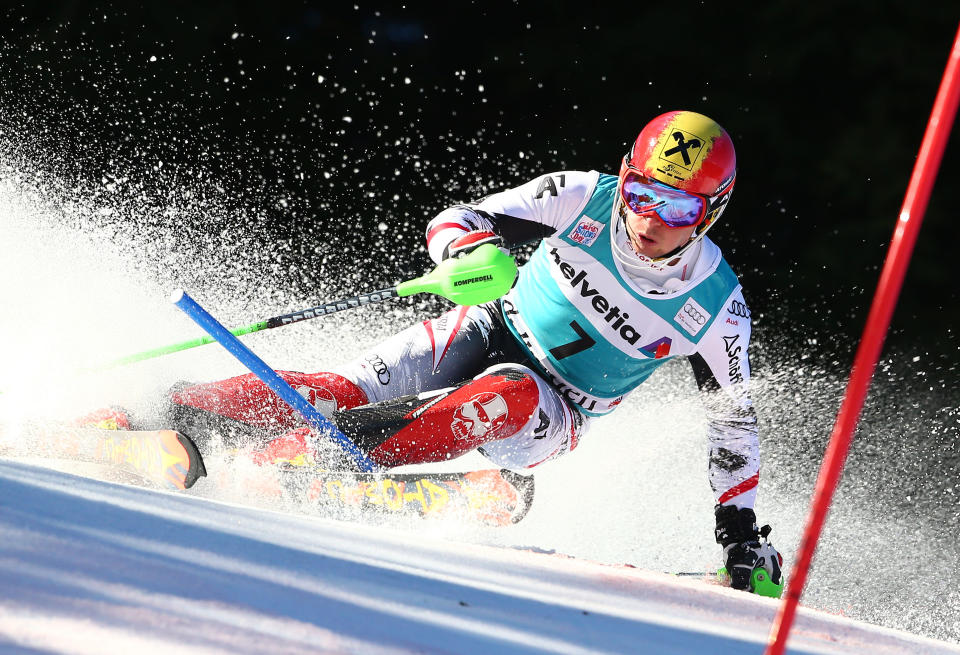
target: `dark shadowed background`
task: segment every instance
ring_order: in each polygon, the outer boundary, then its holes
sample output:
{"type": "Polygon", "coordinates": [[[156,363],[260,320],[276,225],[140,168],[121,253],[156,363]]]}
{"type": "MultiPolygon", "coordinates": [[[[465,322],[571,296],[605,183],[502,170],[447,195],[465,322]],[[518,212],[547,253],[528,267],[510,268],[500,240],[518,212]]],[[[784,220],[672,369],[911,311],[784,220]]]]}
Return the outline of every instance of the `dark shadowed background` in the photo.
{"type": "MultiPolygon", "coordinates": [[[[93,3],[60,1],[10,4],[0,12],[0,127],[4,143],[29,159],[68,195],[135,197],[136,211],[125,214],[123,229],[188,241],[197,232],[250,231],[296,288],[309,289],[311,280],[338,280],[344,291],[377,287],[426,270],[422,228],[429,216],[451,202],[469,200],[557,168],[617,171],[620,158],[645,122],[663,111],[682,107],[708,114],[728,128],[738,150],[739,176],[731,207],[713,233],[745,285],[760,338],[793,353],[849,365],[955,32],[958,13],[951,3],[861,2],[815,3],[765,2],[745,10],[732,3],[539,3],[495,2],[411,3],[215,2],[93,3]]],[[[958,138],[955,134],[947,151],[885,352],[909,383],[918,356],[930,382],[956,379],[958,292],[952,265],[955,251],[958,138]]]]}

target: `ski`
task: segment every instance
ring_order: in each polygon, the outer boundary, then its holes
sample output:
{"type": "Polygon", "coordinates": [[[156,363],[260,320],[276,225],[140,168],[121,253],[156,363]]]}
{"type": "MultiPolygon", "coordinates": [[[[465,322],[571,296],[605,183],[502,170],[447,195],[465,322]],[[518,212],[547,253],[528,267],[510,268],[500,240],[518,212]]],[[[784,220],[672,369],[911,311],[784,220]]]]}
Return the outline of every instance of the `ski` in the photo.
{"type": "MultiPolygon", "coordinates": [[[[487,469],[463,472],[385,472],[369,473],[325,470],[321,467],[286,464],[278,467],[265,467],[268,478],[279,483],[274,492],[316,513],[354,519],[385,515],[449,519],[494,526],[512,525],[523,519],[531,507],[534,488],[533,477],[504,469],[487,469]]],[[[199,450],[190,438],[174,430],[135,431],[54,424],[29,424],[0,431],[0,455],[75,461],[100,465],[150,486],[174,490],[191,489],[207,472],[199,450]]],[[[231,479],[229,459],[222,462],[227,468],[214,476],[221,482],[231,479]]]]}
{"type": "MultiPolygon", "coordinates": [[[[774,583],[765,569],[761,567],[757,567],[752,571],[748,591],[757,595],[775,598],[780,598],[782,594],[784,585],[784,577],[780,583],[774,583]]],[[[665,572],[666,574],[681,577],[688,577],[699,578],[709,583],[731,587],[731,578],[724,566],[715,571],[701,571],[665,572]]]]}
{"type": "Polygon", "coordinates": [[[528,476],[504,469],[487,469],[467,472],[369,473],[325,471],[312,468],[291,466],[280,469],[281,485],[288,498],[305,504],[322,513],[351,517],[364,517],[372,515],[400,515],[461,520],[493,526],[506,526],[521,521],[532,505],[534,487],[533,476],[528,476]]]}
{"type": "Polygon", "coordinates": [[[149,485],[167,489],[182,490],[192,487],[206,472],[201,456],[195,444],[187,437],[174,430],[134,431],[54,425],[27,424],[15,430],[16,442],[6,444],[3,452],[9,455],[73,460],[107,466],[140,479],[149,485]]]}

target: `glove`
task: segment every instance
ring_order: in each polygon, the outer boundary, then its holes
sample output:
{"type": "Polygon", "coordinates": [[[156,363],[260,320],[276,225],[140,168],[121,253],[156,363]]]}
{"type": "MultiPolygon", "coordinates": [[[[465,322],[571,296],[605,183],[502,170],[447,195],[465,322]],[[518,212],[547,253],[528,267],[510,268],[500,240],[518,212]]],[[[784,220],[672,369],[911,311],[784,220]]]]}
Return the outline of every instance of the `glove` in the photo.
{"type": "Polygon", "coordinates": [[[509,255],[509,251],[505,247],[502,238],[498,235],[491,231],[483,230],[475,230],[466,233],[458,237],[449,243],[444,250],[442,258],[444,260],[451,258],[455,258],[464,256],[485,244],[490,243],[495,245],[509,255]]]}
{"type": "Polygon", "coordinates": [[[772,528],[767,524],[758,530],[754,511],[749,508],[740,509],[734,506],[717,505],[715,509],[716,525],[716,540],[723,548],[723,556],[724,566],[733,588],[770,596],[779,597],[783,588],[782,564],[784,559],[767,539],[772,528]],[[753,572],[758,569],[763,569],[767,575],[755,578],[753,572]],[[758,580],[763,582],[762,587],[759,583],[755,585],[758,580]]]}

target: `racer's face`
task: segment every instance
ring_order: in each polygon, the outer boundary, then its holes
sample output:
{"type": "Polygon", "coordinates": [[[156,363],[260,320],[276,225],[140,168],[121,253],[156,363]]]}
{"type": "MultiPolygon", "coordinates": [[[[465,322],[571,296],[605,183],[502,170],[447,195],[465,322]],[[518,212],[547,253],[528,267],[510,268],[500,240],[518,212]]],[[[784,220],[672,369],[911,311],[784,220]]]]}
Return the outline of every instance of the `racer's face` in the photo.
{"type": "Polygon", "coordinates": [[[695,225],[677,228],[669,227],[652,212],[641,214],[634,213],[629,207],[624,207],[624,218],[633,249],[639,254],[654,259],[666,255],[687,243],[696,229],[695,225]]]}

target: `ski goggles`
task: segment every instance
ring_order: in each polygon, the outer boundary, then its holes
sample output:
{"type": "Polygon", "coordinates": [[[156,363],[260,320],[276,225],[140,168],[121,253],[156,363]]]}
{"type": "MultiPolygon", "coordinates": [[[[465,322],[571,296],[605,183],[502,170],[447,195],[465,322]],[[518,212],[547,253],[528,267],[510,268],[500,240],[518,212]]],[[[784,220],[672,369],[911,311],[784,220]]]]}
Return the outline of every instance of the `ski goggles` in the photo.
{"type": "Polygon", "coordinates": [[[636,215],[655,214],[667,227],[674,228],[688,227],[700,224],[707,214],[710,202],[707,197],[680,190],[647,177],[633,168],[627,168],[621,184],[620,193],[623,201],[636,215]]]}

